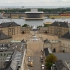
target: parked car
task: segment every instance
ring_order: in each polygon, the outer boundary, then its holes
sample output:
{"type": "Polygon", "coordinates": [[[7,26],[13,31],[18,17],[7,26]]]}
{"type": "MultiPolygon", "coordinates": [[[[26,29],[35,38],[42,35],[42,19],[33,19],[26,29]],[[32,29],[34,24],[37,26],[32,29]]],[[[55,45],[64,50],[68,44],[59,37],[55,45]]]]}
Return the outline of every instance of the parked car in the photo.
{"type": "Polygon", "coordinates": [[[28,66],[34,67],[33,66],[33,60],[32,60],[28,62],[28,66]]]}
{"type": "Polygon", "coordinates": [[[28,57],[28,61],[30,62],[30,57],[28,57]]]}
{"type": "Polygon", "coordinates": [[[31,60],[30,65],[32,68],[33,66],[33,60],[31,60]]]}
{"type": "Polygon", "coordinates": [[[44,70],[44,65],[43,63],[41,67],[42,69],[43,70],[44,70]]]}
{"type": "Polygon", "coordinates": [[[30,66],[33,67],[33,62],[30,62],[30,66]]]}
{"type": "Polygon", "coordinates": [[[43,62],[43,56],[41,54],[40,59],[40,61],[43,62]]]}

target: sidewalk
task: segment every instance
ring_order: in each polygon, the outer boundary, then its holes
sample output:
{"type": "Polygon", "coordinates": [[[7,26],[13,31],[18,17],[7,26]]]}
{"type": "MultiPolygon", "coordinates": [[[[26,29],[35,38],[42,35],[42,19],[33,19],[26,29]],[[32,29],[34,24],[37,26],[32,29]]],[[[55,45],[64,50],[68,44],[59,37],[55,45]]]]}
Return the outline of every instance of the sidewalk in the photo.
{"type": "Polygon", "coordinates": [[[29,51],[27,51],[25,58],[25,65],[24,63],[25,67],[24,65],[25,69],[23,70],[28,70],[28,56],[32,56],[32,53],[29,51]]]}

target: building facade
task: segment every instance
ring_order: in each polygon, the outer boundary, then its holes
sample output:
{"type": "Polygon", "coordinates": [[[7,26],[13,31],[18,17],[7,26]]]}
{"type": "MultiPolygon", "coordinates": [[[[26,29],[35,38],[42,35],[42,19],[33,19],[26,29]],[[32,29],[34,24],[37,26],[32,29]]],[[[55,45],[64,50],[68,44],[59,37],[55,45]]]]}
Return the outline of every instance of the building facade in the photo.
{"type": "Polygon", "coordinates": [[[48,27],[40,27],[39,29],[39,33],[48,33],[48,27]]]}
{"type": "Polygon", "coordinates": [[[67,52],[69,52],[70,54],[70,33],[68,32],[65,34],[60,38],[59,39],[61,42],[61,47],[62,51],[67,52]]]}
{"type": "Polygon", "coordinates": [[[23,34],[26,33],[30,33],[30,28],[28,27],[21,27],[21,31],[23,34]]]}
{"type": "Polygon", "coordinates": [[[0,30],[5,34],[9,36],[16,35],[21,33],[21,26],[14,22],[3,22],[5,23],[1,23],[0,26],[0,30]]]}
{"type": "Polygon", "coordinates": [[[63,52],[70,53],[70,35],[68,31],[67,33],[62,36],[63,37],[58,38],[58,40],[44,40],[44,46],[42,47],[46,48],[50,48],[54,53],[54,51],[57,52],[63,52]]]}
{"type": "Polygon", "coordinates": [[[1,47],[0,50],[0,69],[4,68],[5,67],[4,64],[5,66],[5,61],[8,56],[11,55],[12,55],[13,52],[11,51],[5,51],[1,52],[1,47]]]}
{"type": "Polygon", "coordinates": [[[49,34],[55,35],[59,35],[57,36],[60,37],[62,36],[69,31],[69,27],[67,22],[53,22],[49,27],[49,34]]]}
{"type": "Polygon", "coordinates": [[[50,40],[50,41],[46,39],[45,41],[44,39],[44,46],[42,47],[46,48],[50,48],[52,51],[53,52],[60,52],[60,42],[58,41],[52,40],[54,41],[50,40]]]}

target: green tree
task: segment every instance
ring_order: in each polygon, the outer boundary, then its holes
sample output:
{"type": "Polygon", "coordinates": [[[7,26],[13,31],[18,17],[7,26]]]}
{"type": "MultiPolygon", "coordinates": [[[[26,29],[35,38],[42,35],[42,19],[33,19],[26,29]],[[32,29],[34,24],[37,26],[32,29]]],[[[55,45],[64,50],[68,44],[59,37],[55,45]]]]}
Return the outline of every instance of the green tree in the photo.
{"type": "Polygon", "coordinates": [[[44,24],[44,27],[49,27],[50,24],[44,24]]]}
{"type": "Polygon", "coordinates": [[[43,27],[41,26],[37,26],[37,28],[43,27]]]}
{"type": "Polygon", "coordinates": [[[45,64],[46,68],[50,70],[51,70],[51,66],[58,60],[56,56],[52,54],[50,54],[46,57],[45,64]]]}
{"type": "Polygon", "coordinates": [[[23,25],[21,26],[23,27],[28,27],[30,25],[25,24],[23,25]]]}

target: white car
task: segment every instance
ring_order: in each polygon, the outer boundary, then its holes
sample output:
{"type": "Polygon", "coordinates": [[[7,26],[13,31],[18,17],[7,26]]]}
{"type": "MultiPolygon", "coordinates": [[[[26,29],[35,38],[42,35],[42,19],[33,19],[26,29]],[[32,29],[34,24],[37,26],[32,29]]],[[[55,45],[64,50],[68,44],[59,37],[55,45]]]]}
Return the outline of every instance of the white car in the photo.
{"type": "Polygon", "coordinates": [[[28,61],[30,62],[30,57],[28,57],[28,61]]]}
{"type": "Polygon", "coordinates": [[[42,70],[44,70],[44,64],[42,64],[42,70]]]}

